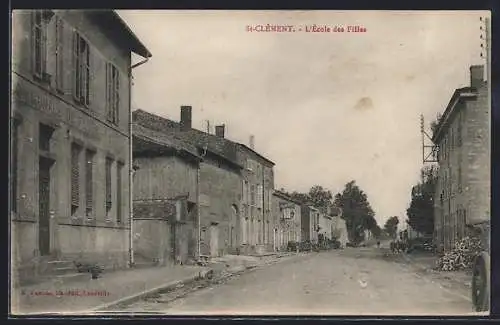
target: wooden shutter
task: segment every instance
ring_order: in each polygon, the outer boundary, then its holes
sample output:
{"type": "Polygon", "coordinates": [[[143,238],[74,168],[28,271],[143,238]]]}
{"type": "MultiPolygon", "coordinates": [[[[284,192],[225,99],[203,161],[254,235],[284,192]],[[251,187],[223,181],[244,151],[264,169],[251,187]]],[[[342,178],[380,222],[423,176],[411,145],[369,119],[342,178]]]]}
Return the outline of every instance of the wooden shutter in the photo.
{"type": "Polygon", "coordinates": [[[93,163],[94,156],[94,152],[90,150],[86,150],[86,169],[85,174],[86,184],[85,188],[86,192],[86,211],[87,217],[90,217],[93,211],[93,169],[94,161],[93,163]]]}
{"type": "Polygon", "coordinates": [[[118,162],[117,165],[117,199],[116,203],[117,207],[117,215],[116,219],[118,223],[121,223],[124,219],[122,216],[122,196],[123,190],[122,185],[123,187],[122,180],[122,176],[124,164],[122,162],[118,162]]]}
{"type": "Polygon", "coordinates": [[[112,78],[111,74],[112,72],[112,68],[110,63],[106,63],[105,67],[106,79],[106,106],[107,120],[111,122],[112,122],[113,119],[112,114],[112,105],[111,101],[112,95],[112,78]]]}
{"type": "Polygon", "coordinates": [[[114,67],[115,74],[114,79],[115,77],[114,90],[115,101],[114,106],[114,113],[113,122],[117,125],[119,121],[120,103],[120,77],[119,70],[115,68],[114,67]]]}
{"type": "Polygon", "coordinates": [[[73,80],[73,85],[72,89],[74,98],[77,102],[80,102],[80,77],[81,69],[79,59],[79,36],[78,34],[74,29],[73,34],[72,56],[73,76],[72,74],[73,80]]]}
{"type": "Polygon", "coordinates": [[[62,91],[64,88],[64,29],[64,22],[60,17],[56,17],[55,25],[56,31],[56,86],[58,90],[62,91]]]}
{"type": "Polygon", "coordinates": [[[110,211],[112,207],[112,187],[111,176],[112,159],[110,158],[106,158],[105,169],[105,178],[106,202],[106,213],[110,211]]]}
{"type": "Polygon", "coordinates": [[[72,206],[77,207],[79,206],[79,159],[80,147],[76,144],[72,144],[71,155],[71,202],[72,206]]]}
{"type": "Polygon", "coordinates": [[[84,47],[84,51],[82,59],[82,65],[83,69],[82,74],[83,78],[82,79],[83,89],[84,103],[86,106],[90,105],[91,87],[91,68],[90,70],[91,62],[91,53],[89,45],[87,42],[82,40],[83,44],[85,44],[84,47]]]}

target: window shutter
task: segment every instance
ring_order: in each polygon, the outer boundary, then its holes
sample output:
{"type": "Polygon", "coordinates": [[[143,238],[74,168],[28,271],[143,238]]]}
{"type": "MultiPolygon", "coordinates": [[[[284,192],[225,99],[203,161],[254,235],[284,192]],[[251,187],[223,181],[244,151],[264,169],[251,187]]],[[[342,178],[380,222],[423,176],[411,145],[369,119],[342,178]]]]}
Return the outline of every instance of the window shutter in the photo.
{"type": "Polygon", "coordinates": [[[79,154],[80,150],[78,146],[74,144],[73,144],[72,148],[71,159],[71,204],[76,207],[80,206],[79,205],[79,154]]]}
{"type": "Polygon", "coordinates": [[[119,121],[120,103],[120,75],[118,69],[115,68],[115,87],[114,91],[115,99],[114,114],[114,118],[113,122],[117,125],[119,121]]]}
{"type": "Polygon", "coordinates": [[[85,188],[86,192],[86,208],[87,216],[90,217],[93,211],[93,166],[94,152],[87,149],[86,154],[86,170],[85,172],[86,184],[85,188]]]}
{"type": "Polygon", "coordinates": [[[106,168],[105,172],[106,182],[105,184],[106,188],[106,211],[108,212],[111,210],[112,206],[112,190],[111,173],[112,161],[110,158],[106,158],[106,164],[105,168],[106,168]]]}
{"type": "Polygon", "coordinates": [[[80,77],[79,56],[78,58],[79,52],[79,36],[78,34],[74,29],[73,34],[72,56],[73,78],[73,85],[72,90],[74,98],[79,102],[80,100],[80,77]]]}
{"type": "Polygon", "coordinates": [[[82,70],[83,76],[83,89],[84,101],[85,105],[90,105],[91,87],[91,72],[90,68],[91,62],[91,52],[88,43],[85,43],[84,49],[85,49],[82,61],[83,71],[82,70]]]}

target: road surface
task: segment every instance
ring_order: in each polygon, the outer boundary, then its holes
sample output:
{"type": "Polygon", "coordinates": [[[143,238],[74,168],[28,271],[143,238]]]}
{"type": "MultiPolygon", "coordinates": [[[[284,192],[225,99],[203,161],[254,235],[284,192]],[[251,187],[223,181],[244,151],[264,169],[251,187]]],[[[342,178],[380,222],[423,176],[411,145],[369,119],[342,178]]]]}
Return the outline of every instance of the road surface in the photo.
{"type": "Polygon", "coordinates": [[[347,249],[309,254],[252,271],[230,279],[226,283],[205,288],[191,293],[185,297],[170,301],[163,299],[140,301],[123,309],[123,311],[151,311],[174,315],[296,315],[463,315],[472,313],[472,306],[468,293],[464,289],[445,286],[429,276],[419,274],[409,265],[399,264],[383,258],[383,250],[375,248],[345,248],[347,249]]]}

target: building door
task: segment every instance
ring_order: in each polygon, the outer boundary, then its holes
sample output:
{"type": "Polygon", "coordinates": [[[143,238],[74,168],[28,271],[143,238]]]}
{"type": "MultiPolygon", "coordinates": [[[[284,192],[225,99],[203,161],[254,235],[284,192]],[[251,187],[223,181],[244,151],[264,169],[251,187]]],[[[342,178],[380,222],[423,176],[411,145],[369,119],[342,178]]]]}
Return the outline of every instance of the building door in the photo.
{"type": "Polygon", "coordinates": [[[219,237],[218,229],[218,225],[212,224],[210,227],[210,255],[213,256],[218,256],[219,245],[218,241],[219,237]]]}
{"type": "Polygon", "coordinates": [[[41,256],[45,256],[50,254],[50,176],[51,178],[50,171],[53,161],[44,157],[40,157],[39,162],[39,248],[41,256]]]}

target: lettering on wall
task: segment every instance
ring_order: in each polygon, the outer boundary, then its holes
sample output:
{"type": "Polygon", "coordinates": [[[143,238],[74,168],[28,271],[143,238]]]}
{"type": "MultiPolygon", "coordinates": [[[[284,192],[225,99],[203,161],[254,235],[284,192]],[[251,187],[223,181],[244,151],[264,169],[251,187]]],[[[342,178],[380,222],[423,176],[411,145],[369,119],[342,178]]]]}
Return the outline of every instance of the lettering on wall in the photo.
{"type": "Polygon", "coordinates": [[[31,89],[22,83],[17,83],[13,90],[13,100],[27,105],[38,110],[52,115],[56,115],[61,118],[61,110],[57,106],[55,102],[50,98],[50,95],[44,94],[42,90],[38,90],[34,87],[31,89]]]}

